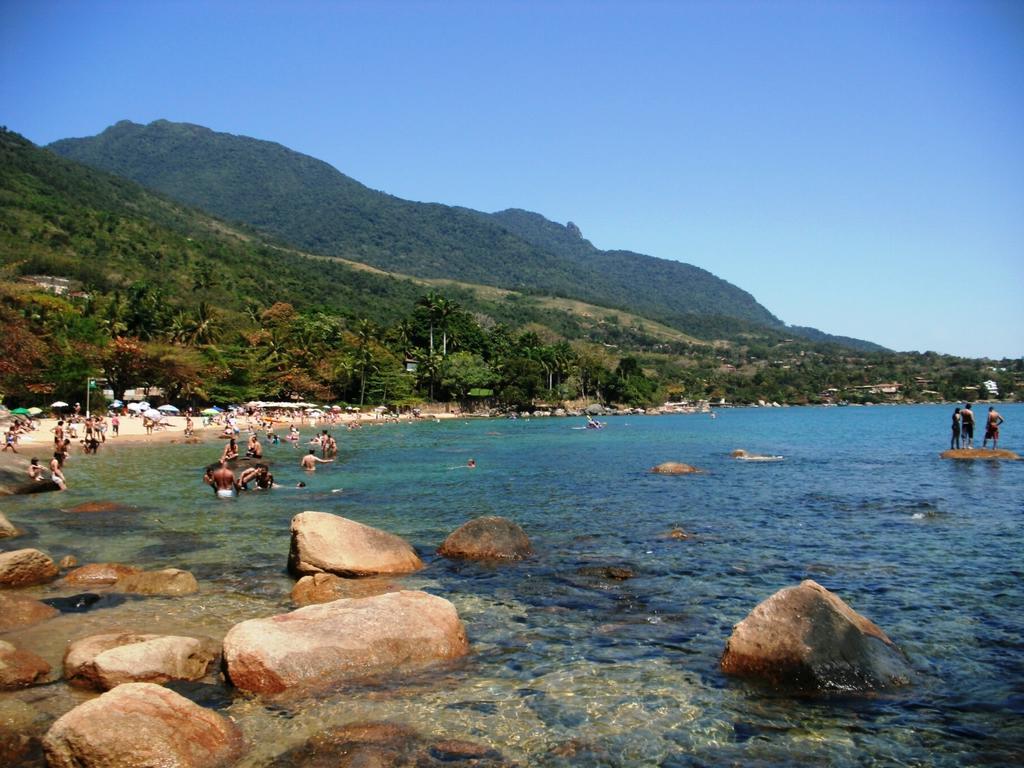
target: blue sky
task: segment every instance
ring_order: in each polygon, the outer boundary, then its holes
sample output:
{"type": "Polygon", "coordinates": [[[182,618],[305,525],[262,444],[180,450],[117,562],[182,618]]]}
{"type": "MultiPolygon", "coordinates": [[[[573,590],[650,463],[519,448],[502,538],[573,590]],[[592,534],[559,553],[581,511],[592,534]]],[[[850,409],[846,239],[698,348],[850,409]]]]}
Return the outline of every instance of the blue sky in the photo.
{"type": "Polygon", "coordinates": [[[515,206],[576,223],[597,247],[628,249],[696,264],[744,288],[784,321],[872,340],[896,349],[996,357],[1024,354],[1024,2],[913,2],[63,2],[0,0],[0,122],[41,145],[63,137],[93,135],[121,118],[141,122],[164,118],[275,141],[326,161],[363,183],[402,197],[493,211],[515,206]]]}

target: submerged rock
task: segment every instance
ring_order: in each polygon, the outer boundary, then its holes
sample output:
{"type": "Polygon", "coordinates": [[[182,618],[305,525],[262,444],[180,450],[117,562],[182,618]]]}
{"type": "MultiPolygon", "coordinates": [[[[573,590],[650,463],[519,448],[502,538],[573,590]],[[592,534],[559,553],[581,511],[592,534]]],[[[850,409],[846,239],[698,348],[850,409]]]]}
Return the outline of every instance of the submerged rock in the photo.
{"type": "Polygon", "coordinates": [[[64,509],[65,512],[78,514],[81,513],[103,513],[131,511],[131,507],[116,502],[108,501],[91,501],[81,503],[72,507],[64,509]]]}
{"type": "Polygon", "coordinates": [[[385,578],[366,577],[358,579],[347,579],[328,573],[315,573],[301,578],[294,586],[291,593],[292,602],[300,606],[328,602],[344,598],[356,598],[373,596],[401,589],[392,580],[385,578]]]}
{"type": "Polygon", "coordinates": [[[13,538],[21,535],[21,531],[13,525],[3,513],[0,513],[0,539],[9,538],[13,538]]]}
{"type": "Polygon", "coordinates": [[[46,583],[56,578],[59,572],[57,566],[49,556],[36,549],[26,548],[0,554],[0,587],[22,587],[46,583]]]}
{"type": "Polygon", "coordinates": [[[701,473],[703,471],[688,464],[677,462],[665,462],[656,466],[651,469],[651,473],[674,475],[701,473]]]}
{"type": "Polygon", "coordinates": [[[28,627],[59,615],[59,611],[55,608],[36,600],[20,596],[0,593],[0,633],[8,632],[17,629],[28,627]]]}
{"type": "Polygon", "coordinates": [[[1019,460],[1020,456],[1012,451],[1001,449],[994,449],[979,448],[975,449],[955,449],[947,450],[941,453],[940,457],[944,459],[967,460],[1019,460]]]}
{"type": "Polygon", "coordinates": [[[438,554],[449,558],[479,560],[520,560],[532,554],[531,544],[529,538],[520,526],[505,518],[497,516],[485,516],[468,521],[449,535],[438,550],[438,554]]]}
{"type": "Polygon", "coordinates": [[[142,572],[142,568],[116,563],[92,563],[78,567],[66,574],[63,579],[63,583],[70,585],[87,586],[93,586],[113,584],[123,577],[142,572]]]}
{"type": "Polygon", "coordinates": [[[398,536],[340,516],[320,512],[308,511],[294,516],[291,525],[291,544],[288,564],[289,570],[298,575],[326,572],[349,577],[411,573],[424,567],[422,562],[410,545],[398,536]]]}
{"type": "Polygon", "coordinates": [[[633,569],[627,566],[583,566],[577,569],[576,573],[583,576],[600,578],[620,581],[634,578],[636,574],[633,569]]]}
{"type": "Polygon", "coordinates": [[[335,768],[380,767],[439,768],[443,766],[455,768],[504,768],[512,765],[495,749],[470,741],[449,739],[432,742],[407,726],[383,722],[353,724],[332,728],[317,734],[305,743],[282,754],[270,765],[274,767],[335,768]]]}
{"type": "Polygon", "coordinates": [[[47,716],[31,705],[13,698],[0,700],[0,766],[32,766],[44,764],[41,746],[41,739],[49,722],[47,716]]]}
{"type": "Polygon", "coordinates": [[[401,591],[368,598],[346,599],[301,608],[287,614],[245,621],[231,628],[224,639],[223,646],[227,675],[237,688],[258,693],[276,694],[286,692],[305,694],[340,683],[396,671],[399,667],[418,666],[465,655],[468,651],[465,629],[453,605],[445,599],[417,591],[401,591]]]}
{"type": "Polygon", "coordinates": [[[219,644],[211,639],[191,637],[128,633],[118,633],[91,636],[72,642],[66,651],[63,664],[65,677],[73,684],[106,690],[127,682],[143,682],[162,683],[173,680],[195,681],[205,677],[220,651],[219,644]]]}
{"type": "Polygon", "coordinates": [[[198,583],[193,574],[188,571],[173,568],[154,571],[132,573],[119,578],[112,587],[113,591],[132,594],[170,596],[190,595],[198,591],[198,583]]]}
{"type": "Polygon", "coordinates": [[[232,721],[158,685],[146,683],[126,683],[76,707],[57,720],[45,735],[43,745],[49,768],[137,768],[141,766],[173,766],[177,768],[212,768],[230,764],[241,756],[243,749],[241,733],[232,721]]]}
{"type": "Polygon", "coordinates": [[[909,685],[911,671],[905,656],[879,627],[853,610],[834,594],[812,580],[805,580],[798,586],[782,589],[761,603],[742,621],[735,626],[721,660],[721,669],[727,674],[759,680],[781,688],[812,692],[854,692],[909,685]]]}
{"type": "Polygon", "coordinates": [[[0,640],[0,690],[9,690],[26,687],[42,681],[51,671],[50,665],[43,659],[34,653],[19,649],[11,643],[0,640]]]}

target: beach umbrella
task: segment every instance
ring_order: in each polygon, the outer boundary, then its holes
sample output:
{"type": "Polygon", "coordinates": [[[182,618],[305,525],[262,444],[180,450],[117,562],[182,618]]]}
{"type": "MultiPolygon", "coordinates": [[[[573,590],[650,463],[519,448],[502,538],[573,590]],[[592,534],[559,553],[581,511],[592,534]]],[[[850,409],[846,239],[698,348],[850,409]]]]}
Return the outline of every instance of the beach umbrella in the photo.
{"type": "Polygon", "coordinates": [[[141,403],[130,403],[127,405],[127,409],[134,412],[139,412],[145,409],[141,403]]]}
{"type": "Polygon", "coordinates": [[[141,414],[145,417],[154,420],[158,420],[162,418],[163,414],[159,411],[151,408],[146,410],[141,414]]]}
{"type": "Polygon", "coordinates": [[[170,413],[179,413],[179,409],[174,406],[169,404],[165,404],[157,408],[158,411],[170,413]]]}
{"type": "Polygon", "coordinates": [[[42,409],[38,407],[31,407],[27,409],[28,414],[33,416],[38,415],[42,413],[42,409]]]}
{"type": "Polygon", "coordinates": [[[51,404],[50,408],[64,408],[68,407],[68,403],[61,401],[56,401],[51,404]]]}
{"type": "Polygon", "coordinates": [[[122,401],[118,399],[116,399],[110,403],[111,408],[112,407],[119,407],[123,405],[122,401]]]}
{"type": "Polygon", "coordinates": [[[16,408],[10,411],[10,413],[18,415],[29,415],[28,409],[23,407],[19,407],[21,408],[16,408]]]}
{"type": "Polygon", "coordinates": [[[212,407],[201,411],[201,415],[210,416],[214,416],[219,414],[220,412],[216,407],[212,407]]]}
{"type": "Polygon", "coordinates": [[[148,401],[143,401],[138,403],[140,409],[145,410],[150,408],[151,407],[148,401]]]}

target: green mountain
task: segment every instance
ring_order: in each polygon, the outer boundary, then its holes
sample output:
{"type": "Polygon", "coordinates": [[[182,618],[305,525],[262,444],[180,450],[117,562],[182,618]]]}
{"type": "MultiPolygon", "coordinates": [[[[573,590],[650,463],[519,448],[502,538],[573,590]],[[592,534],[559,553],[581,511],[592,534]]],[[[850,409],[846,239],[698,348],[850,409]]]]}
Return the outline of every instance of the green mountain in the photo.
{"type": "Polygon", "coordinates": [[[600,251],[573,230],[522,210],[490,214],[442,205],[406,201],[368,188],[325,163],[270,142],[216,132],[194,125],[157,121],[145,126],[123,121],[94,137],[57,141],[48,148],[63,156],[130,179],[165,195],[228,220],[241,222],[309,252],[365,263],[384,270],[426,278],[445,278],[521,291],[529,294],[574,298],[602,306],[630,311],[704,338],[734,338],[768,329],[776,334],[803,334],[787,327],[745,291],[695,266],[624,251],[600,251]]]}

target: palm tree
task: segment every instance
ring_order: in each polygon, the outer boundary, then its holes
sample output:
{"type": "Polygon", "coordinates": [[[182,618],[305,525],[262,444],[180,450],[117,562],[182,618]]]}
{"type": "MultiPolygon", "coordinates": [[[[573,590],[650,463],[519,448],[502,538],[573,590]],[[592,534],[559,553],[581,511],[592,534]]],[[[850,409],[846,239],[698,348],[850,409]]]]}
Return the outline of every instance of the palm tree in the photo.
{"type": "Polygon", "coordinates": [[[434,352],[434,325],[437,313],[437,306],[442,297],[433,290],[417,301],[417,306],[424,308],[426,310],[429,322],[429,350],[432,355],[434,352]]]}
{"type": "Polygon", "coordinates": [[[461,309],[460,305],[455,302],[444,297],[438,297],[434,305],[434,316],[438,324],[442,331],[442,357],[446,356],[447,352],[448,332],[448,325],[450,321],[461,309]]]}

